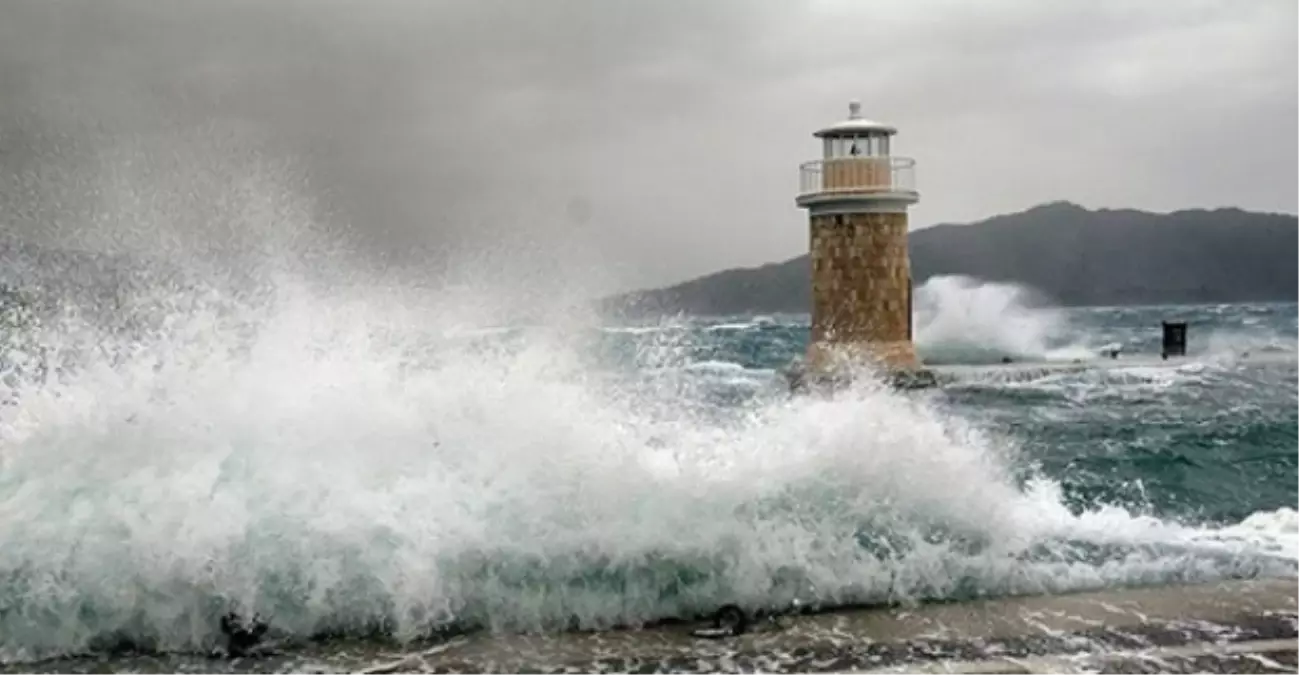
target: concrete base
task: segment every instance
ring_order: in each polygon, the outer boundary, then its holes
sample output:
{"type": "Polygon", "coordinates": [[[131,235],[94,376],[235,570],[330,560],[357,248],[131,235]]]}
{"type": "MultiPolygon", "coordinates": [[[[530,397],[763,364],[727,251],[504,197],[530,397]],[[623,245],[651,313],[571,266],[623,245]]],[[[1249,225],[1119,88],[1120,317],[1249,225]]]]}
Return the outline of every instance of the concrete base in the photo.
{"type": "Polygon", "coordinates": [[[543,635],[472,635],[420,651],[413,649],[385,664],[334,661],[333,668],[372,673],[409,671],[446,672],[890,672],[1296,672],[1296,579],[1287,578],[1182,586],[1107,590],[1056,596],[1031,596],[902,608],[845,609],[829,613],[786,617],[773,622],[760,620],[742,635],[721,639],[696,638],[693,623],[594,633],[577,632],[543,635]]]}
{"type": "MultiPolygon", "coordinates": [[[[788,366],[782,373],[792,393],[831,393],[850,387],[860,376],[857,372],[846,369],[831,370],[825,369],[809,369],[803,363],[799,362],[788,366]]],[[[887,370],[880,377],[887,386],[899,390],[910,390],[923,389],[938,386],[939,380],[934,372],[926,368],[918,367],[909,369],[887,370]]]]}
{"type": "Polygon", "coordinates": [[[758,620],[742,635],[710,640],[695,635],[705,622],[675,621],[636,630],[526,634],[477,633],[450,639],[400,645],[371,640],[338,640],[300,644],[231,660],[200,654],[85,656],[30,663],[0,663],[0,673],[63,672],[339,672],[364,673],[431,672],[855,672],[1210,672],[1223,673],[1296,672],[1296,579],[1292,577],[1195,585],[1104,590],[1053,596],[1032,596],[902,607],[845,608],[831,612],[758,620]]]}

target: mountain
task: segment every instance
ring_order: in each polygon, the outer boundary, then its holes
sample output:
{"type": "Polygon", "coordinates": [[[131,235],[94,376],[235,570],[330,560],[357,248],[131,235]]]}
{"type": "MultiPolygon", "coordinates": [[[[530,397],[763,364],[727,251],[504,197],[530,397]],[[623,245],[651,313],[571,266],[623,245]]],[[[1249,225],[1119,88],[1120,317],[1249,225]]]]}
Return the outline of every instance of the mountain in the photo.
{"type": "MultiPolygon", "coordinates": [[[[912,232],[909,240],[914,282],[917,286],[934,275],[966,275],[989,281],[1008,281],[1030,286],[1063,306],[1259,301],[1296,301],[1298,282],[1299,220],[1295,215],[1248,212],[1237,209],[1189,210],[1160,214],[1134,210],[1092,210],[1067,202],[1053,202],[1014,214],[1002,215],[967,225],[939,225],[912,232]]],[[[808,312],[810,303],[810,263],[807,255],[757,268],[727,270],[662,289],[637,291],[600,300],[601,310],[614,314],[637,316],[677,313],[719,315],[746,313],[808,312]]]]}

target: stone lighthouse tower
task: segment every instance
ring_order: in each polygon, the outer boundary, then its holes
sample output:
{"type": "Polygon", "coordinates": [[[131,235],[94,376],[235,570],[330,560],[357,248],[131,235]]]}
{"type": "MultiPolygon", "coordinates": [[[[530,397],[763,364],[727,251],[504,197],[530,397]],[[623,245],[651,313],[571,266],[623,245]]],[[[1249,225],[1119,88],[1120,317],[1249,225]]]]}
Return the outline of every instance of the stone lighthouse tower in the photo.
{"type": "Polygon", "coordinates": [[[814,133],[823,143],[822,159],[800,166],[800,190],[796,203],[809,211],[812,286],[811,337],[803,376],[818,379],[837,376],[847,367],[865,362],[908,384],[929,379],[919,366],[912,335],[912,285],[908,247],[908,207],[919,200],[914,178],[914,159],[891,155],[891,141],[897,129],[862,117],[859,103],[849,103],[849,118],[814,133]]]}

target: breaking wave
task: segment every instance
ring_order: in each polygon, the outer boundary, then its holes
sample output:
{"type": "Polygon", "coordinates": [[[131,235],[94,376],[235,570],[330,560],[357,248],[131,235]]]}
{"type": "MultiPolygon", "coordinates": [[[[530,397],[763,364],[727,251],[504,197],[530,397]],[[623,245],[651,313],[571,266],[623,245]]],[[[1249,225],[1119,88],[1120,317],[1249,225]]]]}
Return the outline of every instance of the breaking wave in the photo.
{"type": "MultiPolygon", "coordinates": [[[[110,330],[71,311],[10,325],[0,442],[0,660],[22,660],[128,643],[166,650],[204,649],[216,643],[221,613],[261,614],[281,636],[381,631],[408,638],[433,630],[600,628],[709,611],[724,603],[777,608],[1062,591],[1103,586],[1295,573],[1294,512],[1257,513],[1241,523],[1219,527],[1175,523],[1117,506],[1070,507],[1056,484],[1024,461],[1013,442],[930,403],[867,385],[832,399],[754,395],[721,420],[702,412],[675,387],[603,363],[598,330],[467,331],[453,312],[407,311],[393,289],[323,294],[283,280],[266,301],[164,293],[129,330],[110,330]]],[[[653,341],[650,362],[689,366],[690,336],[653,341]]],[[[736,376],[735,365],[716,361],[694,367],[712,375],[736,376]]],[[[1043,348],[1035,339],[1006,346],[1019,351],[1043,348]]]]}
{"type": "Polygon", "coordinates": [[[914,304],[917,349],[924,362],[932,364],[992,364],[1006,359],[1016,361],[1068,361],[1094,358],[1096,348],[1079,343],[1063,311],[1044,305],[1030,289],[1016,284],[991,282],[959,275],[932,277],[916,289],[914,304]]]}

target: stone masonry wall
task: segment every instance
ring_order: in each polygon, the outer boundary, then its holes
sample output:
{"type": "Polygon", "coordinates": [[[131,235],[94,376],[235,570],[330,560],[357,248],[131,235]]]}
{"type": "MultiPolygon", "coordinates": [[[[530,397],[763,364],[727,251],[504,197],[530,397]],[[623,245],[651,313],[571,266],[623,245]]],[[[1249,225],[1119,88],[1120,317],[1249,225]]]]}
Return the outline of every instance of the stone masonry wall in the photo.
{"type": "Polygon", "coordinates": [[[813,301],[810,363],[824,360],[826,351],[845,351],[880,361],[888,367],[907,368],[918,366],[910,333],[910,302],[911,286],[906,213],[860,213],[833,215],[813,215],[810,221],[813,301]]]}

